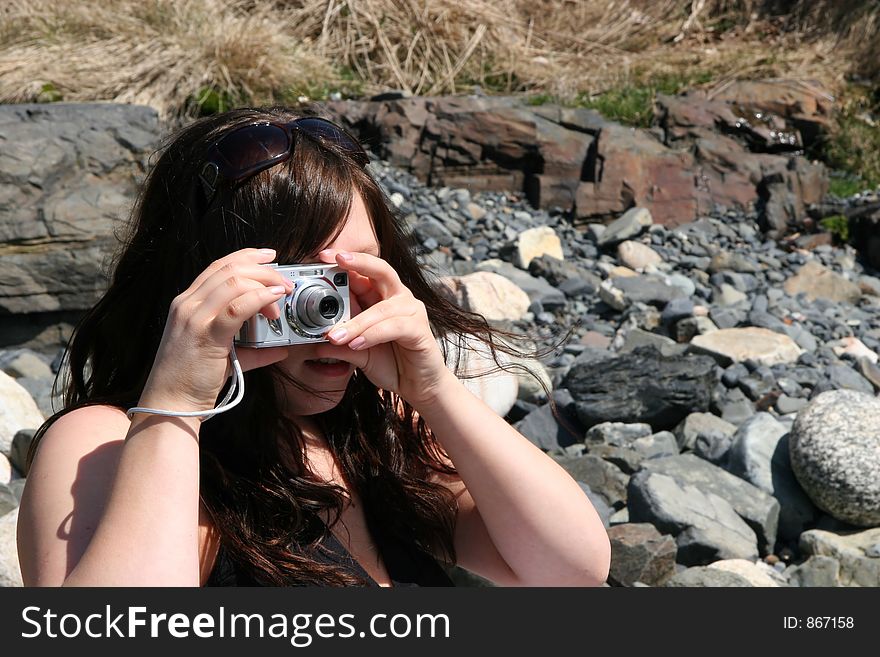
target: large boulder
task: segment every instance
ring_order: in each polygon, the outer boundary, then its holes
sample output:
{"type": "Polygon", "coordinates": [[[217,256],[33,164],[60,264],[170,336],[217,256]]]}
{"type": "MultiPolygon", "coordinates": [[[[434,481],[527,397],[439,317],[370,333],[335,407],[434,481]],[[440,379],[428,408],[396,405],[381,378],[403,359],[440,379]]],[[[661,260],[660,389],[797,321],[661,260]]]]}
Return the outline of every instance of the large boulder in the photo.
{"type": "Polygon", "coordinates": [[[18,517],[18,507],[0,517],[0,587],[23,587],[22,577],[18,557],[16,537],[16,532],[18,517]]]}
{"type": "Polygon", "coordinates": [[[13,314],[84,310],[92,305],[106,284],[104,263],[118,246],[114,233],[128,213],[149,158],[159,142],[159,125],[156,111],[149,107],[113,104],[58,104],[0,106],[0,236],[4,255],[0,263],[0,313],[13,314]]]}
{"type": "Polygon", "coordinates": [[[758,547],[755,533],[739,516],[729,503],[711,492],[705,492],[696,486],[684,484],[667,475],[645,469],[632,476],[629,483],[627,504],[630,522],[647,522],[652,524],[660,531],[674,536],[678,547],[677,562],[686,565],[705,565],[721,559],[738,558],[753,560],[758,557],[758,547]]]}
{"type": "Polygon", "coordinates": [[[13,439],[18,431],[25,429],[37,429],[43,424],[44,418],[30,394],[14,379],[0,370],[0,453],[10,455],[13,439]]]}
{"type": "Polygon", "coordinates": [[[571,392],[579,419],[587,427],[603,422],[648,423],[656,430],[672,428],[693,411],[707,411],[711,400],[711,391],[715,383],[715,362],[710,358],[703,356],[666,357],[651,347],[641,347],[625,354],[592,361],[575,361],[561,385],[571,392]]]}
{"type": "Polygon", "coordinates": [[[692,454],[681,455],[643,461],[642,467],[646,470],[672,477],[680,486],[692,486],[705,493],[711,493],[726,501],[754,532],[758,540],[758,545],[762,554],[771,553],[775,546],[780,508],[779,503],[770,495],[758,489],[752,484],[692,454]]]}
{"type": "Polygon", "coordinates": [[[789,447],[792,468],[802,487],[817,506],[838,519],[856,526],[871,527],[880,524],[880,400],[870,394],[849,390],[831,390],[819,394],[797,415],[790,434],[789,447]]]}
{"type": "Polygon", "coordinates": [[[759,412],[744,422],[737,431],[728,454],[726,467],[731,472],[776,498],[779,502],[779,535],[788,539],[796,539],[805,528],[814,522],[818,513],[816,507],[805,493],[792,472],[789,451],[788,428],[779,422],[769,413],[759,412]]]}

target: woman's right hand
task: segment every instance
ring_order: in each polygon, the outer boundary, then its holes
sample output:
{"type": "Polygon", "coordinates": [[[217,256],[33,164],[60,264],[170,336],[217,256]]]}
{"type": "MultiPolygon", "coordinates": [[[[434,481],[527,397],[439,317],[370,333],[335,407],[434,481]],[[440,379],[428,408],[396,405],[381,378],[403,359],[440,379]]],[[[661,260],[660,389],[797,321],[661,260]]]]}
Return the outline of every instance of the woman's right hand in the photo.
{"type": "MultiPolygon", "coordinates": [[[[250,248],[234,252],[212,263],[194,280],[190,287],[173,300],[160,344],[149,376],[138,405],[176,411],[211,410],[231,370],[229,356],[233,340],[246,320],[259,312],[269,319],[278,319],[281,313],[276,301],[292,291],[292,283],[274,269],[262,265],[274,261],[275,250],[250,248]]],[[[243,371],[265,366],[284,359],[287,354],[287,347],[260,349],[236,348],[243,371]]]]}

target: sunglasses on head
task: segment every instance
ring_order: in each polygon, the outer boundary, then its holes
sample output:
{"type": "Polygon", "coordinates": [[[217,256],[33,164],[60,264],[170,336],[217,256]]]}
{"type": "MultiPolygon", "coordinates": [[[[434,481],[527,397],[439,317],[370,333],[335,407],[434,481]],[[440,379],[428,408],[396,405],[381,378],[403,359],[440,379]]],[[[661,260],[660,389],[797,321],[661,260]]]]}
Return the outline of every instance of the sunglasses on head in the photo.
{"type": "Polygon", "coordinates": [[[224,181],[236,183],[285,161],[291,157],[295,145],[294,132],[300,132],[321,143],[329,144],[342,151],[363,167],[369,163],[369,157],[356,138],[331,121],[317,117],[303,117],[286,123],[262,122],[240,127],[223,136],[208,149],[205,165],[199,175],[208,203],[212,200],[220,183],[224,181]]]}

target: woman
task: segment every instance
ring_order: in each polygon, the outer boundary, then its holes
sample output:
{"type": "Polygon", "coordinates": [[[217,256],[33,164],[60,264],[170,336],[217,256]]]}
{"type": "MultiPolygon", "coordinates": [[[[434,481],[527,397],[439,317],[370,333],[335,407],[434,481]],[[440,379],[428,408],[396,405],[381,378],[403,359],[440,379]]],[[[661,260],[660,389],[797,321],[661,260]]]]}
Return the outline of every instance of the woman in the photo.
{"type": "Polygon", "coordinates": [[[450,585],[441,564],[458,564],[501,585],[600,585],[608,575],[610,542],[595,509],[569,475],[468,391],[446,364],[434,335],[473,336],[495,345],[486,321],[447,302],[425,280],[403,231],[365,167],[368,158],[355,139],[330,122],[273,110],[243,109],[192,123],[171,140],[149,175],[133,215],[132,232],[117,261],[108,291],[77,327],[68,349],[70,372],[63,411],[45,422],[31,451],[32,464],[20,508],[19,557],[27,585],[450,585]],[[291,291],[291,282],[265,263],[328,263],[349,273],[352,318],[328,331],[326,340],[287,347],[231,349],[243,323],[260,312],[268,320],[281,319],[278,301],[291,291]],[[231,351],[244,369],[244,399],[232,409],[205,421],[229,380],[231,351]],[[182,417],[151,414],[142,408],[190,414],[182,417]]]}

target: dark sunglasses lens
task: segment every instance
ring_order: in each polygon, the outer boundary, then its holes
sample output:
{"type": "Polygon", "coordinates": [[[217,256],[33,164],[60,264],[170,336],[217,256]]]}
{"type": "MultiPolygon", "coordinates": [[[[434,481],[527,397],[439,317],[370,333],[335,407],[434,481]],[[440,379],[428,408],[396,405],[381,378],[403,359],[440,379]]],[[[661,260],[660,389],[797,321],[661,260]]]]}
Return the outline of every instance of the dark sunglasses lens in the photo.
{"type": "Polygon", "coordinates": [[[260,166],[271,162],[277,158],[289,152],[290,144],[288,133],[279,126],[264,124],[249,126],[236,130],[225,137],[217,144],[217,152],[219,156],[218,164],[223,175],[233,178],[243,175],[260,166]]]}
{"type": "Polygon", "coordinates": [[[361,145],[343,129],[331,122],[320,118],[305,118],[295,122],[296,127],[311,136],[334,144],[351,155],[357,161],[363,165],[369,163],[369,158],[361,145]]]}

